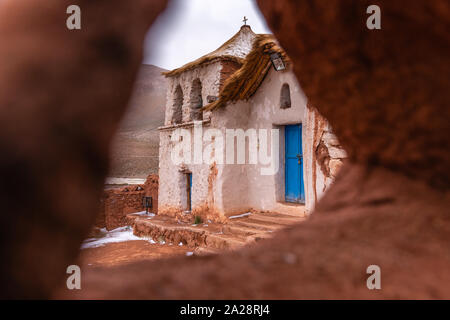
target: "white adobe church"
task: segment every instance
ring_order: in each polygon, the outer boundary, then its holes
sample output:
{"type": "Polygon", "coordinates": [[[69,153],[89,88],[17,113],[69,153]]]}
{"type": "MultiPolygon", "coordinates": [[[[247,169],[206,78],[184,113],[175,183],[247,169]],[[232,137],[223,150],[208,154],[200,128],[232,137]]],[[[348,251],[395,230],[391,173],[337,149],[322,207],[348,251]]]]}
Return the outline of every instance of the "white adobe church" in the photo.
{"type": "Polygon", "coordinates": [[[160,128],[159,179],[158,214],[176,215],[189,214],[217,221],[225,221],[226,217],[251,211],[264,211],[302,215],[308,214],[333,180],[346,156],[327,122],[314,108],[310,107],[292,70],[291,62],[272,35],[254,33],[248,25],[243,25],[237,33],[216,50],[179,68],[165,73],[168,80],[167,101],[164,126],[160,128]],[[268,154],[277,167],[271,174],[263,174],[261,169],[269,167],[267,163],[252,163],[250,159],[255,149],[247,148],[244,164],[240,160],[228,165],[224,153],[217,153],[215,144],[220,137],[210,136],[200,141],[200,147],[194,143],[195,138],[190,139],[193,152],[187,162],[175,163],[172,158],[173,147],[180,141],[179,129],[192,134],[214,129],[225,137],[228,129],[242,129],[247,136],[233,139],[231,152],[237,157],[238,144],[249,146],[251,140],[256,141],[256,153],[268,143],[268,154]],[[194,157],[206,149],[214,153],[215,161],[208,163],[195,161],[194,157]],[[258,135],[251,135],[247,129],[270,132],[265,139],[258,135]],[[278,142],[278,153],[272,146],[269,142],[278,142]]]}

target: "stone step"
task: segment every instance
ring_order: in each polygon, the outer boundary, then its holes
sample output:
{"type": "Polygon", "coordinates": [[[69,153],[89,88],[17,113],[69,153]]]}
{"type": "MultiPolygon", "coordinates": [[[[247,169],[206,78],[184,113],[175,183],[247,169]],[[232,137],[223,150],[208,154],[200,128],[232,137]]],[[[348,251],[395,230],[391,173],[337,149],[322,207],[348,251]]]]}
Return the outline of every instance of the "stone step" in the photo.
{"type": "Polygon", "coordinates": [[[159,242],[171,243],[175,244],[182,243],[191,247],[195,247],[204,245],[207,234],[205,230],[200,228],[182,225],[173,224],[169,224],[165,221],[136,219],[133,228],[134,234],[140,237],[147,237],[159,242]]]}
{"type": "Polygon", "coordinates": [[[294,224],[300,222],[304,220],[304,218],[300,217],[296,217],[280,214],[270,214],[270,215],[263,213],[252,214],[251,218],[257,220],[273,223],[275,224],[288,225],[294,224]]]}
{"type": "Polygon", "coordinates": [[[245,238],[246,237],[251,235],[255,235],[255,234],[264,232],[262,230],[244,226],[240,225],[236,225],[236,223],[230,223],[226,225],[222,228],[222,229],[225,234],[232,234],[241,236],[245,238]]]}
{"type": "Polygon", "coordinates": [[[306,213],[305,206],[301,204],[297,204],[282,202],[278,202],[275,206],[271,212],[277,214],[275,213],[296,217],[306,217],[306,213]]]}
{"type": "Polygon", "coordinates": [[[153,220],[136,219],[134,225],[136,229],[140,229],[142,230],[143,229],[138,227],[157,228],[163,230],[167,229],[168,230],[174,230],[187,231],[197,233],[204,233],[205,231],[203,228],[187,225],[172,223],[168,223],[167,221],[153,220]]]}
{"type": "Polygon", "coordinates": [[[257,213],[252,213],[252,215],[250,215],[250,217],[254,215],[262,215],[270,217],[277,217],[289,219],[300,219],[304,218],[303,215],[301,215],[297,214],[297,215],[281,213],[273,212],[255,212],[257,213]]]}
{"type": "Polygon", "coordinates": [[[244,219],[237,221],[233,222],[233,225],[238,226],[254,229],[267,232],[274,231],[284,227],[285,226],[280,224],[274,223],[272,223],[265,221],[249,218],[248,219],[244,219]]]}
{"type": "Polygon", "coordinates": [[[239,239],[234,236],[223,234],[208,234],[205,241],[207,247],[209,248],[220,249],[235,249],[243,246],[247,243],[245,242],[247,241],[239,239]]]}
{"type": "Polygon", "coordinates": [[[269,232],[265,233],[261,233],[253,235],[247,237],[247,241],[248,243],[260,241],[261,240],[270,239],[273,237],[273,233],[272,232],[269,232]]]}
{"type": "Polygon", "coordinates": [[[191,225],[166,216],[142,217],[129,217],[133,222],[134,235],[151,238],[155,241],[177,244],[181,243],[189,247],[194,248],[194,254],[199,255],[216,254],[228,250],[232,250],[265,239],[271,238],[274,232],[287,226],[304,220],[303,218],[290,215],[275,213],[252,213],[251,215],[234,219],[230,219],[226,225],[212,223],[205,225],[191,225]]]}

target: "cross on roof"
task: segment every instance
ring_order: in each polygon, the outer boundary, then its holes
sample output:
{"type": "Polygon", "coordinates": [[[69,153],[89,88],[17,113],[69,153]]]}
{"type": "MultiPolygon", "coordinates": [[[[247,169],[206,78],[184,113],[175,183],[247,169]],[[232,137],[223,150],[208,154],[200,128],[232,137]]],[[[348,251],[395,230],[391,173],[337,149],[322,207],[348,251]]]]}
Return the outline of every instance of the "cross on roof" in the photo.
{"type": "Polygon", "coordinates": [[[243,20],[244,24],[245,26],[246,24],[246,23],[248,20],[245,15],[243,20]]]}

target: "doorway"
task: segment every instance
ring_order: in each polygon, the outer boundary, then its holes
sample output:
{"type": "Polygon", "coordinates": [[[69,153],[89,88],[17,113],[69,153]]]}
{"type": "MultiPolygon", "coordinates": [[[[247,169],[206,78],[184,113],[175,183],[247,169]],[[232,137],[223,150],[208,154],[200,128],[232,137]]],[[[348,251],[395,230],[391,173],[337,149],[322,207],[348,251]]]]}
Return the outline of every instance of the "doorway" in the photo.
{"type": "Polygon", "coordinates": [[[187,203],[187,211],[191,211],[192,209],[192,173],[186,173],[186,185],[187,203]]]}
{"type": "Polygon", "coordinates": [[[293,203],[305,203],[304,181],[303,176],[303,165],[302,142],[302,124],[297,124],[295,125],[289,125],[285,126],[285,201],[293,203]]]}

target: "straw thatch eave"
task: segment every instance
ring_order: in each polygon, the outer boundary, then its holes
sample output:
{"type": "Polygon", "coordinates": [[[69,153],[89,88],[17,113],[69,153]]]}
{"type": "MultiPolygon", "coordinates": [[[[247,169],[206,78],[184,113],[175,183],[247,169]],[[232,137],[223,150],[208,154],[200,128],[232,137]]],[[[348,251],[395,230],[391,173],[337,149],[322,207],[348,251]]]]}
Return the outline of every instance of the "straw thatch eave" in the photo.
{"type": "Polygon", "coordinates": [[[181,67],[167,72],[162,72],[163,75],[167,77],[172,77],[193,69],[212,63],[219,61],[232,61],[242,65],[244,61],[244,59],[235,56],[229,55],[213,56],[215,55],[206,55],[181,67]]]}
{"type": "Polygon", "coordinates": [[[271,53],[279,53],[287,66],[290,66],[290,60],[282,48],[277,44],[275,38],[271,35],[261,34],[257,35],[251,51],[244,60],[242,67],[235,72],[232,76],[225,81],[224,86],[219,95],[218,100],[203,107],[203,110],[214,110],[223,107],[229,102],[235,102],[239,100],[247,100],[253,96],[265,78],[272,64],[270,57],[271,53]]]}

